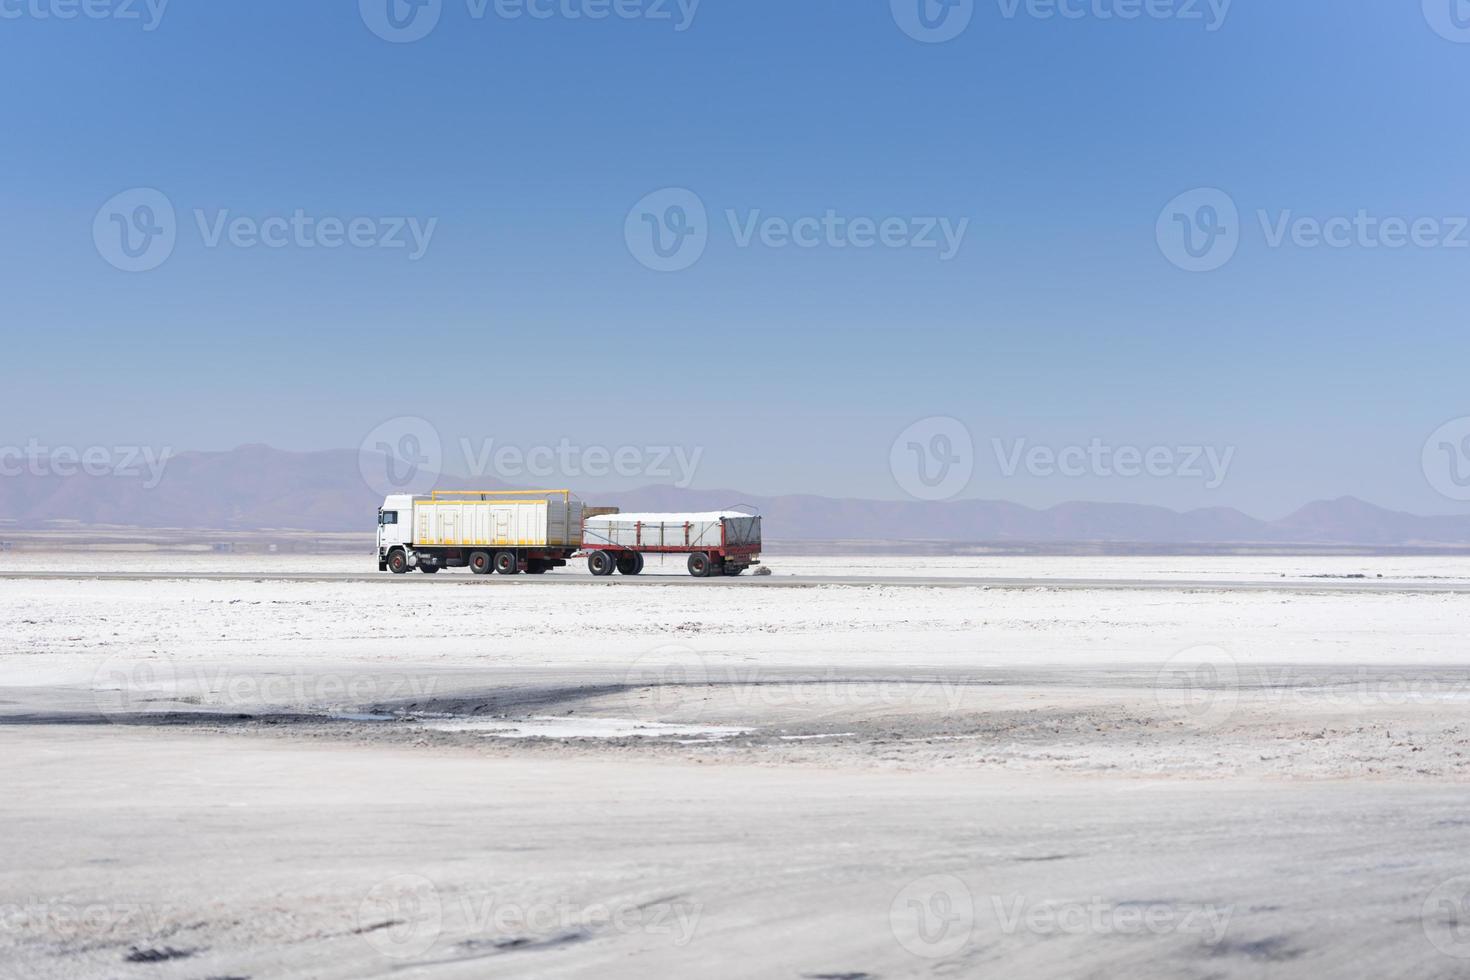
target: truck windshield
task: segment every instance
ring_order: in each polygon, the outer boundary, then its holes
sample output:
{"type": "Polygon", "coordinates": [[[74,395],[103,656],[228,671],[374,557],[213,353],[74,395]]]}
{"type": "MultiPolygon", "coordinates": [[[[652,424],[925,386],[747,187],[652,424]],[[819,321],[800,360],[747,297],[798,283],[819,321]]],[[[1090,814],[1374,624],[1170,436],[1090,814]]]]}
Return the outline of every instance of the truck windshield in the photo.
{"type": "Polygon", "coordinates": [[[398,515],[396,511],[379,511],[379,525],[385,525],[396,524],[398,521],[398,515]]]}

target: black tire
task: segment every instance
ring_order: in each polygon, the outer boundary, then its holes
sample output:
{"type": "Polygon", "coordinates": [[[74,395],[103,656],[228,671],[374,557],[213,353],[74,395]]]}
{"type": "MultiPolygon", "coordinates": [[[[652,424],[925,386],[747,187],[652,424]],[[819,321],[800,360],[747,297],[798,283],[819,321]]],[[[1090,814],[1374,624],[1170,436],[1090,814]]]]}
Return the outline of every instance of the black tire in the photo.
{"type": "Polygon", "coordinates": [[[712,572],[713,564],[709,555],[701,552],[691,553],[688,563],[688,569],[690,574],[695,577],[709,577],[712,572]]]}
{"type": "Polygon", "coordinates": [[[487,552],[478,551],[471,554],[468,560],[468,564],[473,574],[480,575],[490,574],[493,569],[491,557],[487,552]]]}
{"type": "Polygon", "coordinates": [[[747,566],[737,566],[725,565],[725,575],[730,576],[738,576],[746,571],[747,566]]]}
{"type": "Polygon", "coordinates": [[[438,565],[432,565],[422,564],[417,567],[419,571],[425,574],[436,574],[440,569],[438,565]]]}
{"type": "Polygon", "coordinates": [[[550,568],[541,560],[528,560],[526,573],[532,575],[538,575],[545,574],[550,568]]]}
{"type": "Polygon", "coordinates": [[[406,555],[404,551],[400,549],[395,549],[388,554],[386,562],[388,569],[391,573],[399,575],[407,573],[409,569],[406,555]]]}
{"type": "Polygon", "coordinates": [[[513,551],[500,551],[494,555],[494,568],[496,573],[503,575],[515,575],[519,573],[519,558],[513,551]]]}
{"type": "Polygon", "coordinates": [[[623,575],[634,576],[639,574],[643,568],[643,556],[635,552],[626,552],[619,555],[616,561],[617,571],[623,575]]]}
{"type": "Polygon", "coordinates": [[[611,552],[598,550],[591,553],[588,557],[588,568],[592,575],[601,577],[611,575],[616,569],[616,562],[611,552]]]}

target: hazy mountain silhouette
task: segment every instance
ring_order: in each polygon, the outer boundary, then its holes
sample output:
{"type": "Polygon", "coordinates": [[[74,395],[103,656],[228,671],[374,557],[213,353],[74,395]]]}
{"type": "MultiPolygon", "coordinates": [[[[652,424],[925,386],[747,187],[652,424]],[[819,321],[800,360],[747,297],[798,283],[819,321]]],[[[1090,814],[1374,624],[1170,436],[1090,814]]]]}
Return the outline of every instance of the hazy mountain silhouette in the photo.
{"type": "MultiPolygon", "coordinates": [[[[583,494],[588,503],[641,511],[717,509],[743,505],[757,508],[765,517],[770,540],[922,540],[956,542],[1182,545],[1280,544],[1377,546],[1470,545],[1470,517],[1423,517],[1384,509],[1351,497],[1310,503],[1280,521],[1261,521],[1234,509],[1219,507],[1179,512],[1156,506],[1075,502],[1040,510],[1005,501],[963,500],[943,503],[838,499],[812,495],[757,496],[732,490],[686,490],[660,486],[620,492],[583,494]]],[[[149,487],[145,469],[139,476],[23,475],[0,478],[0,519],[7,528],[38,530],[71,524],[221,530],[370,531],[386,480],[372,488],[362,472],[385,473],[385,461],[349,450],[295,453],[250,444],[227,452],[186,452],[170,458],[158,486],[149,487]]],[[[439,478],[437,487],[503,489],[507,485],[494,479],[439,478]]]]}

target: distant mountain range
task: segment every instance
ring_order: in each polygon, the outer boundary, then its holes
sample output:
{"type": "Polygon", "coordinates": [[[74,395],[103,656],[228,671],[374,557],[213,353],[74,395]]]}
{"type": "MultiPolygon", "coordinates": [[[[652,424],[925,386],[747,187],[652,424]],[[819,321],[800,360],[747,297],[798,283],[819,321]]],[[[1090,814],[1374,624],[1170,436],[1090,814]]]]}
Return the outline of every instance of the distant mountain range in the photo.
{"type": "MultiPolygon", "coordinates": [[[[1127,543],[1148,546],[1301,545],[1391,547],[1470,546],[1470,516],[1424,517],[1383,509],[1350,497],[1311,503],[1284,519],[1264,522],[1227,507],[1178,512],[1161,507],[1106,503],[1070,503],[1040,510],[1009,502],[972,500],[945,502],[855,500],[806,495],[763,497],[732,491],[650,487],[639,490],[585,495],[588,504],[616,506],[626,511],[709,510],[747,504],[763,513],[768,541],[919,541],[1015,544],[1127,543]]],[[[0,479],[0,529],[39,530],[79,525],[216,530],[370,531],[382,496],[363,480],[360,454],[351,450],[295,453],[254,445],[225,452],[186,452],[170,458],[156,487],[144,476],[7,476],[0,479]]],[[[494,489],[506,486],[494,480],[442,479],[441,489],[494,489]]]]}

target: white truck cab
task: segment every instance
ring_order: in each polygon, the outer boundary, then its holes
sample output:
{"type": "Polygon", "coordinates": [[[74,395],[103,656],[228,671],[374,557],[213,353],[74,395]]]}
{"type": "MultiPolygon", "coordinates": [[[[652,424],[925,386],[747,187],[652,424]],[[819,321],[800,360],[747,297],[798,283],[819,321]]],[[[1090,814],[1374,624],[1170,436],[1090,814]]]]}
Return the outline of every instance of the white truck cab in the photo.
{"type": "Polygon", "coordinates": [[[411,494],[387,495],[378,513],[377,544],[380,570],[388,570],[384,558],[394,547],[405,548],[411,544],[414,500],[411,494]]]}

